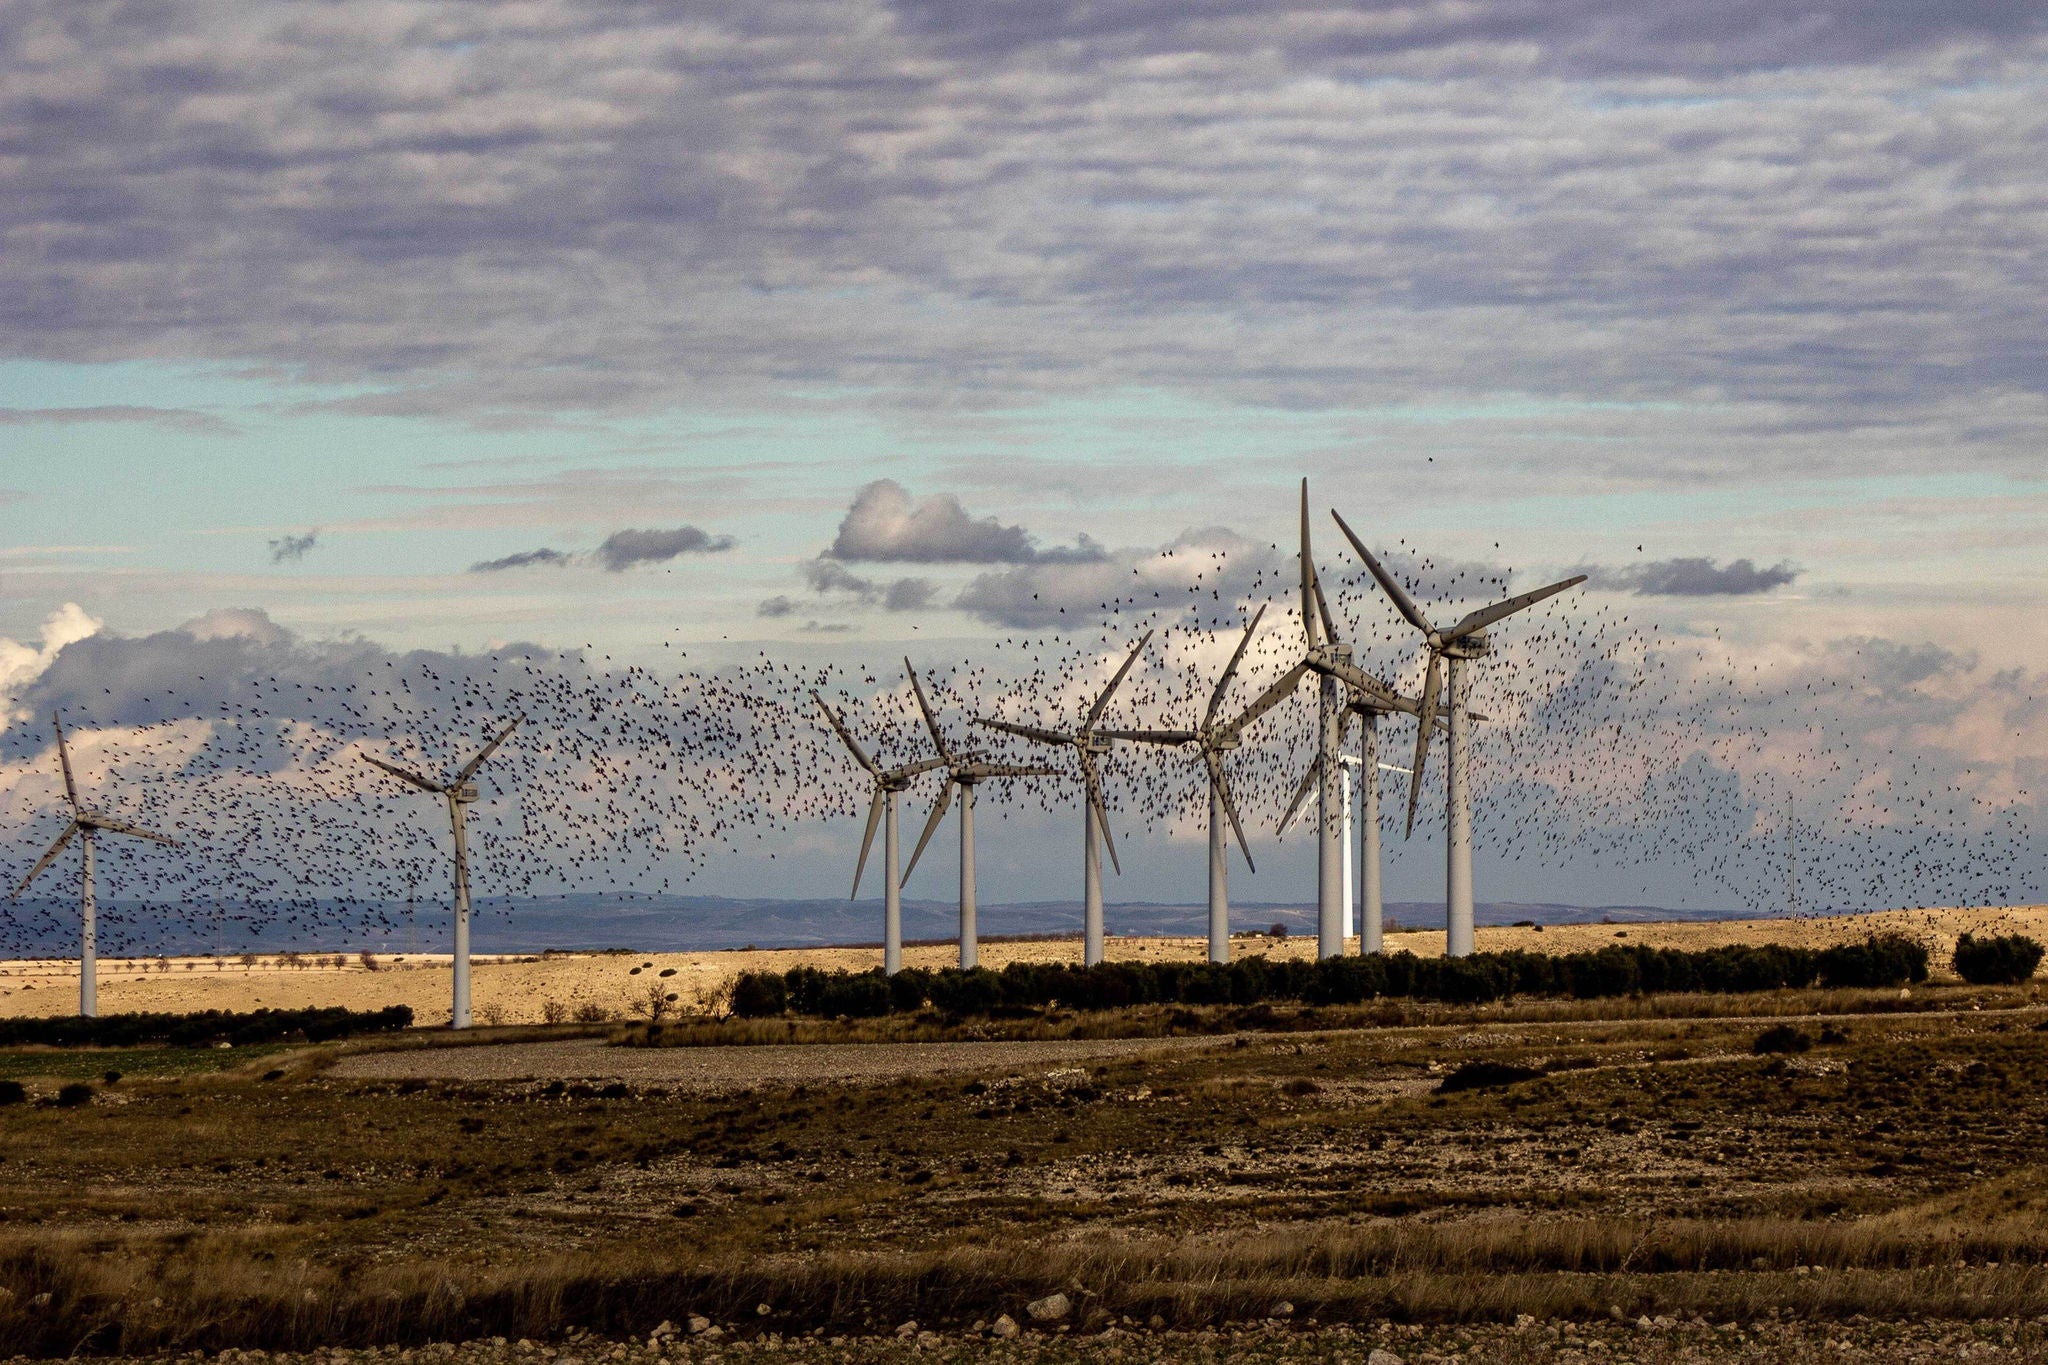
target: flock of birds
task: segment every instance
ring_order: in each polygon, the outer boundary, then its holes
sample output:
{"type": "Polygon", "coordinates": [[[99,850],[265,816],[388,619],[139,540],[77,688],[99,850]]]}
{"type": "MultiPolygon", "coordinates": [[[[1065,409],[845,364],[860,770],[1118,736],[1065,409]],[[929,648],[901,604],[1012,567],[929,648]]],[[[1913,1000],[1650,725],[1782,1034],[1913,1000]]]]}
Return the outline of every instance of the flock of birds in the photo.
{"type": "MultiPolygon", "coordinates": [[[[516,713],[526,719],[478,777],[484,792],[471,817],[471,876],[480,912],[578,890],[631,899],[669,894],[720,857],[781,857],[793,830],[831,825],[855,838],[871,784],[818,714],[815,691],[885,767],[931,757],[931,738],[899,671],[777,659],[765,650],[747,667],[655,669],[590,650],[391,654],[249,644],[224,677],[65,699],[63,717],[84,795],[105,814],[176,836],[177,847],[110,839],[101,849],[101,943],[113,951],[153,951],[166,930],[311,948],[352,936],[393,939],[444,927],[450,869],[444,813],[364,760],[367,755],[432,776],[450,774],[516,713]]],[[[1670,636],[1616,603],[1566,594],[1507,621],[1473,674],[1475,843],[1485,864],[1616,870],[1689,874],[1701,899],[1759,912],[2015,903],[2041,865],[2024,802],[1907,753],[1874,752],[1851,731],[1870,676],[1811,676],[1768,696],[1718,636],[1670,636]]],[[[1004,764],[1045,765],[1049,752],[972,720],[1069,725],[1147,631],[1152,639],[1111,701],[1102,728],[1184,726],[1198,720],[1247,620],[1265,607],[1225,706],[1234,712],[1301,659],[1295,555],[1255,551],[1187,550],[1183,587],[1103,600],[1089,627],[1004,634],[972,658],[918,668],[950,745],[1004,764]]],[[[1114,839],[1182,838],[1195,861],[1208,810],[1203,767],[1153,747],[1121,744],[1098,761],[1114,839]]],[[[1270,835],[1315,750],[1316,688],[1312,677],[1250,729],[1229,760],[1230,782],[1255,838],[1270,835]]],[[[33,865],[65,818],[49,715],[15,704],[0,738],[0,761],[48,768],[48,787],[18,781],[7,800],[0,880],[10,887],[33,865]]],[[[1409,697],[1423,682],[1418,638],[1356,562],[1323,565],[1322,587],[1359,665],[1409,697]]],[[[33,893],[0,905],[0,954],[52,948],[76,938],[76,881],[46,874],[33,893]]],[[[1506,595],[1507,572],[1435,561],[1403,547],[1389,558],[1410,593],[1435,607],[1506,595]]],[[[1071,810],[1080,797],[1070,755],[1065,770],[1003,782],[983,816],[1071,810]]],[[[1408,794],[1393,774],[1381,808],[1390,847],[1399,842],[1408,794]]],[[[1440,763],[1423,786],[1417,837],[1442,814],[1440,763]]],[[[1383,720],[1382,756],[1403,755],[1414,721],[1383,720]]],[[[916,778],[911,803],[935,801],[942,773],[916,778]]],[[[1049,886],[1069,887],[1075,871],[1064,857],[1045,869],[1049,886]]],[[[1312,820],[1287,835],[1313,848],[1312,820]]]]}

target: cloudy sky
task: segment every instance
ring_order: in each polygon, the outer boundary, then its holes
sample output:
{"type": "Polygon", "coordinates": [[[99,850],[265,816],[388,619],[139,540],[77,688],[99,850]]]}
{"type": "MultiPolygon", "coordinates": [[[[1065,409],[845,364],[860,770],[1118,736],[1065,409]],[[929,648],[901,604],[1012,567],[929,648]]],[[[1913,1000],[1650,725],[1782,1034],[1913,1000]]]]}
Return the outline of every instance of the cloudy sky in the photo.
{"type": "MultiPolygon", "coordinates": [[[[303,640],[359,635],[393,650],[534,641],[650,661],[681,647],[694,659],[958,657],[1016,630],[1057,630],[1117,590],[1174,582],[1205,553],[1252,567],[1290,535],[1298,477],[1378,543],[1516,574],[1591,573],[1590,594],[1679,635],[1717,630],[1754,668],[1812,672],[1859,641],[1942,663],[1947,728],[1911,732],[1956,764],[2005,762],[2018,786],[2048,755],[2038,716],[1979,704],[2047,673],[2048,505],[2048,13],[2027,5],[1475,0],[1470,4],[1051,3],[453,4],[21,3],[0,14],[0,679],[18,691],[84,633],[143,637],[222,610],[254,609],[303,640]]],[[[818,850],[815,890],[839,883],[843,848],[818,850]]],[[[1434,889],[1422,858],[1401,891],[1434,889]]]]}

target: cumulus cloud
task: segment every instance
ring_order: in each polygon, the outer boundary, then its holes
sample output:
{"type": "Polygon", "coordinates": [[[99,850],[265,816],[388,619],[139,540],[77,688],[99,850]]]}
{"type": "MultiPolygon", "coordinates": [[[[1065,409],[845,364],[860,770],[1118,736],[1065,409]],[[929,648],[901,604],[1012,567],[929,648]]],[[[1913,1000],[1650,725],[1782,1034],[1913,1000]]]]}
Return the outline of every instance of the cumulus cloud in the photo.
{"type": "Polygon", "coordinates": [[[731,536],[714,536],[694,526],[684,525],[672,529],[624,530],[612,534],[595,551],[596,562],[606,571],[616,573],[641,564],[665,562],[687,553],[713,553],[729,549],[736,543],[731,536]]]}
{"type": "Polygon", "coordinates": [[[318,545],[318,531],[314,530],[300,535],[287,534],[280,538],[268,541],[270,560],[273,565],[300,561],[318,545]]]}
{"type": "Polygon", "coordinates": [[[773,619],[782,618],[794,614],[798,606],[788,595],[778,595],[764,600],[757,605],[756,613],[759,617],[773,619]]]}
{"type": "Polygon", "coordinates": [[[1788,561],[1760,568],[1749,558],[1736,559],[1723,566],[1708,558],[1684,557],[1618,568],[1596,567],[1586,570],[1591,587],[1647,595],[1694,597],[1757,595],[1793,583],[1803,572],[1788,561]]]}
{"type": "Polygon", "coordinates": [[[471,565],[470,572],[489,573],[534,566],[563,566],[571,562],[571,555],[544,546],[530,551],[520,552],[498,558],[478,562],[471,565]]]}
{"type": "Polygon", "coordinates": [[[1041,550],[1023,526],[1003,524],[994,517],[973,517],[954,494],[935,494],[915,500],[899,482],[883,478],[860,488],[827,553],[834,558],[853,561],[980,564],[1006,563],[1092,562],[1104,558],[1102,548],[1083,535],[1074,548],[1041,550]]]}
{"type": "Polygon", "coordinates": [[[103,624],[75,603],[67,602],[47,617],[41,626],[39,643],[27,644],[0,636],[0,698],[16,696],[39,678],[63,648],[97,634],[103,624]]]}

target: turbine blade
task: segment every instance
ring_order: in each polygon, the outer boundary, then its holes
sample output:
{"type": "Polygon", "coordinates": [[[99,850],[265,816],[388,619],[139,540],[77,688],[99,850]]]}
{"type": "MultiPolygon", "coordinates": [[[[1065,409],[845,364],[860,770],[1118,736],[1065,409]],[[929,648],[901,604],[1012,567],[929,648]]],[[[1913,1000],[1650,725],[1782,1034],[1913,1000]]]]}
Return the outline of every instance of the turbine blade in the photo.
{"type": "Polygon", "coordinates": [[[1276,830],[1276,834],[1283,834],[1310,794],[1320,770],[1320,755],[1312,761],[1294,792],[1285,813],[1276,830]]]}
{"type": "Polygon", "coordinates": [[[103,817],[95,816],[91,822],[95,828],[146,839],[170,846],[177,846],[177,841],[167,836],[133,825],[103,817]]]}
{"type": "Polygon", "coordinates": [[[1060,770],[1050,766],[979,764],[983,777],[1061,776],[1060,770]]]}
{"type": "Polygon", "coordinates": [[[1120,877],[1120,867],[1104,804],[1101,798],[1100,779],[1092,756],[1084,750],[1081,755],[1081,765],[1086,793],[1086,798],[1094,810],[1096,827],[1101,842],[1110,859],[1114,873],[1120,877]]]}
{"type": "Polygon", "coordinates": [[[59,752],[61,769],[67,797],[75,816],[80,809],[72,768],[68,756],[68,748],[58,715],[53,711],[52,718],[59,752]]]}
{"type": "Polygon", "coordinates": [[[1255,700],[1245,711],[1217,733],[1227,736],[1238,735],[1281,701],[1294,693],[1302,676],[1308,671],[1308,665],[1304,662],[1294,666],[1255,700]]]}
{"type": "Polygon", "coordinates": [[[1148,630],[1133,647],[1116,673],[1097,698],[1088,715],[1083,727],[1084,732],[1092,731],[1095,724],[1100,718],[1110,699],[1151,639],[1153,632],[1148,630]]]}
{"type": "Polygon", "coordinates": [[[515,716],[458,774],[449,786],[459,786],[475,774],[494,752],[523,720],[523,714],[515,716]]]}
{"type": "Polygon", "coordinates": [[[367,762],[393,776],[431,794],[443,794],[444,788],[418,775],[365,754],[360,756],[367,762]]]}
{"type": "Polygon", "coordinates": [[[1300,539],[1299,552],[1302,598],[1300,608],[1306,648],[1312,651],[1318,647],[1314,593],[1314,583],[1307,492],[1307,478],[1301,480],[1300,511],[1300,539]]]}
{"type": "Polygon", "coordinates": [[[1204,750],[1204,757],[1210,779],[1220,794],[1227,818],[1249,869],[1255,873],[1256,869],[1239,817],[1228,781],[1220,759],[1214,751],[1204,750]]]}
{"type": "Polygon", "coordinates": [[[879,777],[880,770],[873,758],[858,744],[841,719],[814,689],[809,695],[823,712],[833,730],[864,769],[879,777]]]}
{"type": "Polygon", "coordinates": [[[1325,666],[1328,672],[1351,687],[1354,691],[1365,695],[1382,708],[1392,710],[1407,710],[1410,705],[1381,680],[1354,664],[1331,659],[1325,666]]]}
{"type": "Polygon", "coordinates": [[[1492,606],[1475,611],[1462,619],[1441,637],[1447,643],[1460,639],[1539,602],[1586,581],[1586,575],[1579,575],[1505,600],[1492,606]]]}
{"type": "Polygon", "coordinates": [[[1222,701],[1266,609],[1262,603],[1247,626],[1233,655],[1212,691],[1203,722],[1205,728],[1212,726],[1222,701]]]}
{"type": "Polygon", "coordinates": [[[1177,746],[1195,742],[1200,738],[1199,732],[1187,730],[1109,730],[1096,732],[1104,737],[1135,742],[1177,746]]]}
{"type": "Polygon", "coordinates": [[[1341,637],[1320,584],[1320,578],[1311,561],[1309,568],[1311,586],[1319,617],[1326,637],[1331,644],[1341,643],[1341,637]]]}
{"type": "Polygon", "coordinates": [[[937,749],[939,754],[950,759],[952,755],[945,742],[921,686],[918,675],[906,657],[904,661],[914,692],[917,704],[937,749]]]}
{"type": "Polygon", "coordinates": [[[67,828],[53,843],[42,857],[15,887],[10,894],[10,898],[18,897],[49,865],[61,852],[82,827],[75,820],[67,828]]]}
{"type": "Polygon", "coordinates": [[[908,764],[878,775],[885,781],[900,781],[919,776],[926,772],[947,766],[946,759],[935,757],[908,764]]]}
{"type": "Polygon", "coordinates": [[[949,778],[945,783],[912,855],[901,877],[901,881],[907,881],[914,870],[923,852],[943,819],[952,798],[953,783],[949,778]]]}
{"type": "Polygon", "coordinates": [[[1403,617],[1415,628],[1426,636],[1432,633],[1432,627],[1397,581],[1390,575],[1338,513],[1333,508],[1332,516],[1376,580],[1387,594],[1403,617]]]}
{"type": "Polygon", "coordinates": [[[1073,742],[1072,736],[1043,728],[986,718],[976,717],[972,723],[989,728],[1043,743],[1065,745],[1073,742]]]}
{"type": "Polygon", "coordinates": [[[1434,728],[1441,671],[1441,656],[1432,650],[1429,657],[1424,690],[1417,716],[1417,741],[1411,768],[1405,837],[1411,837],[1425,768],[1428,749],[1434,728]]]}
{"type": "Polygon", "coordinates": [[[878,786],[871,801],[868,817],[849,899],[857,899],[858,890],[880,818],[887,798],[885,789],[878,786]]]}

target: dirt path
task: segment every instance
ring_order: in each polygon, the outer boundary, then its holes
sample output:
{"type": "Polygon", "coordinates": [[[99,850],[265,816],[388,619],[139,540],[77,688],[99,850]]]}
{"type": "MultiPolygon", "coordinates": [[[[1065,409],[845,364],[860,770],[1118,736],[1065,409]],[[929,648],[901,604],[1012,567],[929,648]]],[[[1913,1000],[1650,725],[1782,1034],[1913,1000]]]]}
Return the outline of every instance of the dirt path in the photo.
{"type": "Polygon", "coordinates": [[[1230,1045],[1229,1037],[1198,1038],[884,1044],[837,1044],[651,1048],[612,1047],[597,1039],[487,1046],[433,1047],[360,1054],[341,1059],[328,1074],[351,1079],[489,1081],[536,1080],[611,1080],[707,1091],[732,1090],[763,1084],[862,1082],[951,1073],[987,1076],[1069,1066],[1095,1060],[1170,1049],[1230,1045]]]}

